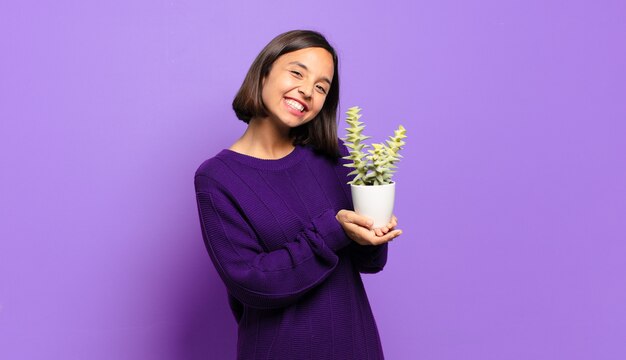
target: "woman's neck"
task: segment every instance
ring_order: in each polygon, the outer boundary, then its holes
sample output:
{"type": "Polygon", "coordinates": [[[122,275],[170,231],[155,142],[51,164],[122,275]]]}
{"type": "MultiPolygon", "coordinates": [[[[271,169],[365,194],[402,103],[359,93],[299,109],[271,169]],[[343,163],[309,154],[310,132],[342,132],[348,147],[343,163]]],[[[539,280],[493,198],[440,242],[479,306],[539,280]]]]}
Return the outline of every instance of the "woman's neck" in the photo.
{"type": "Polygon", "coordinates": [[[294,149],[293,139],[289,137],[289,128],[279,129],[273,124],[269,118],[260,119],[254,118],[250,120],[246,130],[242,136],[231,146],[231,150],[255,157],[265,159],[276,159],[284,157],[294,149]]]}

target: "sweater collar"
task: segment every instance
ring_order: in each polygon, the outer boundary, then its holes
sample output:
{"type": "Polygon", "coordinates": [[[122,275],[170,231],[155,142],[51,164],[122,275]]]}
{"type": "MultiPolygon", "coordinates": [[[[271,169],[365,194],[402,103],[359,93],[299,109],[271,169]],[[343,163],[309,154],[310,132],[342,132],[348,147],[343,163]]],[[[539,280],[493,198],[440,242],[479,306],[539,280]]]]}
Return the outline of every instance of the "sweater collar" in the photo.
{"type": "Polygon", "coordinates": [[[244,154],[228,149],[223,149],[217,156],[224,159],[233,160],[248,166],[265,170],[278,170],[287,168],[293,166],[301,160],[305,151],[302,145],[295,145],[295,148],[290,153],[279,159],[263,159],[244,154]]]}

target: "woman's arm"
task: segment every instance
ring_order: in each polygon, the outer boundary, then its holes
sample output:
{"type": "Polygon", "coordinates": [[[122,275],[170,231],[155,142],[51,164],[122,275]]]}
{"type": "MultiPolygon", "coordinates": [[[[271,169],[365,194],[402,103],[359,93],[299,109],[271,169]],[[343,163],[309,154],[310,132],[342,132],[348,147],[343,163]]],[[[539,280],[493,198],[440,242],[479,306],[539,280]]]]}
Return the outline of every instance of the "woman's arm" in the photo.
{"type": "Polygon", "coordinates": [[[268,252],[263,249],[255,233],[239,210],[227,196],[219,190],[211,191],[204,190],[196,193],[197,203],[204,241],[210,256],[220,276],[231,294],[243,303],[256,308],[276,308],[288,305],[325,280],[337,265],[339,257],[334,253],[352,242],[336,219],[334,210],[330,209],[315,218],[291,241],[286,243],[282,248],[268,252]]]}

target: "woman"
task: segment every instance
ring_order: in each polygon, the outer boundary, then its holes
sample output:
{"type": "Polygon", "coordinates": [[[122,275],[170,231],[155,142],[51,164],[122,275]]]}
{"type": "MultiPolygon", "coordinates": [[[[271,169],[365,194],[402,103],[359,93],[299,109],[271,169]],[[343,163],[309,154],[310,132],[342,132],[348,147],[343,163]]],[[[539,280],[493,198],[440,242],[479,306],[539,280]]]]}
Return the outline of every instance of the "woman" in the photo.
{"type": "Polygon", "coordinates": [[[336,116],[339,94],[338,62],[335,51],[321,34],[311,31],[291,31],[275,37],[257,56],[233,102],[233,107],[238,118],[248,124],[246,131],[229,149],[224,149],[199,167],[195,175],[196,196],[204,240],[211,259],[227,288],[229,303],[238,325],[237,359],[383,359],[381,342],[360,274],[380,272],[386,263],[388,242],[400,234],[395,216],[387,227],[372,230],[370,220],[354,212],[348,182],[348,168],[343,166],[339,158],[348,155],[347,148],[338,142],[336,116]]]}

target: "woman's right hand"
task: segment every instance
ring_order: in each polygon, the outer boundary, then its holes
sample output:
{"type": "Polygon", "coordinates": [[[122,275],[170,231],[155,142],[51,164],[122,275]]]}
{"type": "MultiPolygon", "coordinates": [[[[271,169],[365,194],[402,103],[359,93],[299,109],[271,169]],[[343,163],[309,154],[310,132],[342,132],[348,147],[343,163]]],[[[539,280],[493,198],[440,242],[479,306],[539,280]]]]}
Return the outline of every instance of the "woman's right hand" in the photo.
{"type": "Polygon", "coordinates": [[[397,229],[386,233],[381,236],[378,236],[375,230],[371,226],[371,220],[364,216],[360,215],[353,211],[344,209],[342,209],[336,214],[336,218],[339,222],[348,236],[354,241],[361,245],[380,245],[390,241],[400,235],[402,231],[397,229]]]}

